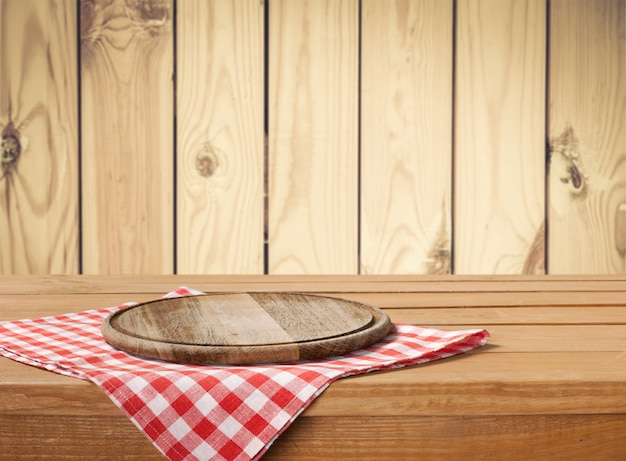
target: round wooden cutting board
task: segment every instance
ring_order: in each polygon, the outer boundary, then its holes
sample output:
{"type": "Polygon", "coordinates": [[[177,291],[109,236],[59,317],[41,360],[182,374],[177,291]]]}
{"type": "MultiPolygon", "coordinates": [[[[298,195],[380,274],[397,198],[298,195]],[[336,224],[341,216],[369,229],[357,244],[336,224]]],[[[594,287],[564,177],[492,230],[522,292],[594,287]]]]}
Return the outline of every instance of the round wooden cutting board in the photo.
{"type": "Polygon", "coordinates": [[[374,344],[386,336],[392,327],[388,315],[376,307],[342,299],[315,295],[273,292],[269,293],[242,293],[214,294],[165,299],[139,304],[119,311],[106,318],[102,326],[102,335],[111,345],[132,354],[150,358],[189,363],[210,363],[233,364],[294,361],[342,354],[374,344]]]}

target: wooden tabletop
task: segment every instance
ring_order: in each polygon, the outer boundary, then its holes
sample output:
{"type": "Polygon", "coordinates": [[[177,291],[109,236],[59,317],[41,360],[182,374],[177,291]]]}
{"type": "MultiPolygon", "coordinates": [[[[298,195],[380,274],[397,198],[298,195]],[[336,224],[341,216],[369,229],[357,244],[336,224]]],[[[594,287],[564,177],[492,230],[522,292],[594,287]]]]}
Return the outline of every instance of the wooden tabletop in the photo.
{"type": "MultiPolygon", "coordinates": [[[[487,347],[430,364],[342,379],[332,384],[275,443],[263,460],[304,460],[341,459],[353,460],[414,459],[458,460],[477,459],[561,460],[572,459],[619,460],[626,458],[626,277],[518,276],[179,276],[7,276],[0,278],[0,321],[44,316],[156,299],[166,292],[183,285],[209,292],[279,291],[327,294],[382,307],[394,322],[449,329],[486,328],[492,337],[487,347]]],[[[36,459],[157,460],[164,458],[95,385],[0,358],[0,460],[36,459]]]]}

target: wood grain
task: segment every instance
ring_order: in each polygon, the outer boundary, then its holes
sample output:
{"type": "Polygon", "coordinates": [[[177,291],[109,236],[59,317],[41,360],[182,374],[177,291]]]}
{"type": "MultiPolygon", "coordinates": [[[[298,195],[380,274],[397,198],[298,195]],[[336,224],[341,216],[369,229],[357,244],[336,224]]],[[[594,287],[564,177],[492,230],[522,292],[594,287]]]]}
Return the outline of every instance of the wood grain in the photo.
{"type": "Polygon", "coordinates": [[[549,273],[626,274],[626,69],[624,65],[626,58],[626,4],[620,0],[599,0],[577,1],[555,0],[550,3],[550,44],[549,121],[550,154],[549,189],[549,273]]]}
{"type": "Polygon", "coordinates": [[[231,293],[181,297],[154,301],[127,308],[110,315],[102,325],[102,334],[111,345],[135,355],[173,361],[191,363],[215,363],[236,364],[293,361],[339,355],[374,344],[387,335],[391,327],[389,317],[377,308],[346,300],[312,295],[269,292],[265,293],[231,293]]]}
{"type": "Polygon", "coordinates": [[[82,158],[82,217],[83,269],[85,273],[173,273],[173,74],[172,0],[160,0],[156,2],[139,2],[87,0],[81,3],[81,96],[82,158]]]}
{"type": "MultiPolygon", "coordinates": [[[[624,324],[626,320],[626,307],[616,299],[626,295],[626,293],[613,293],[613,303],[596,304],[592,301],[574,305],[566,301],[558,305],[539,304],[522,307],[503,303],[487,306],[478,302],[472,304],[465,303],[462,309],[455,307],[446,307],[444,303],[459,305],[452,296],[436,295],[431,293],[427,295],[401,295],[396,292],[392,298],[389,294],[370,295],[345,293],[334,293],[335,297],[372,303],[377,302],[377,306],[385,308],[394,323],[414,323],[421,326],[451,324],[462,324],[478,326],[514,324],[522,319],[526,323],[541,325],[558,323],[570,325],[611,325],[624,324]],[[424,302],[420,298],[426,298],[432,302],[424,302]],[[420,311],[414,310],[419,306],[420,311]]],[[[66,313],[113,306],[125,302],[147,302],[158,298],[164,293],[103,294],[92,293],[68,298],[67,295],[49,294],[34,307],[28,297],[21,295],[1,295],[5,301],[3,308],[3,319],[14,320],[37,317],[43,307],[52,315],[60,315],[66,313]]],[[[456,299],[472,297],[472,292],[465,292],[458,295],[456,299]]],[[[589,294],[578,292],[579,297],[587,298],[589,294]]]]}
{"type": "Polygon", "coordinates": [[[4,297],[11,295],[23,296],[32,294],[32,284],[37,282],[39,294],[49,296],[85,295],[112,296],[119,301],[120,297],[126,302],[129,295],[153,295],[153,300],[184,284],[206,292],[269,291],[331,292],[367,296],[385,296],[393,294],[382,304],[386,307],[394,306],[397,300],[412,299],[415,304],[425,306],[429,299],[440,296],[466,300],[467,304],[494,299],[507,305],[514,306],[532,300],[540,305],[562,305],[567,302],[571,306],[588,306],[602,301],[602,305],[623,305],[623,297],[626,293],[623,277],[615,275],[598,275],[581,277],[573,275],[528,276],[514,275],[494,275],[490,276],[460,275],[441,276],[413,275],[309,275],[305,276],[289,275],[183,275],[161,275],[129,277],[124,275],[110,275],[105,278],[96,275],[68,276],[4,276],[0,285],[0,294],[4,297]],[[570,293],[572,297],[563,297],[564,292],[570,293]]]}
{"type": "MultiPolygon", "coordinates": [[[[317,460],[338,459],[379,461],[385,459],[461,460],[476,458],[498,461],[504,456],[512,460],[569,460],[578,458],[616,460],[623,458],[626,453],[615,433],[626,431],[626,422],[619,416],[547,416],[540,419],[526,416],[511,416],[503,418],[429,417],[417,417],[408,421],[398,418],[373,417],[369,418],[309,418],[304,415],[299,417],[298,423],[286,431],[274,444],[262,460],[317,460]],[[453,446],[442,434],[451,430],[457,430],[453,446]],[[363,445],[365,437],[376,443],[363,445]]],[[[20,416],[7,419],[7,424],[0,428],[0,442],[4,449],[0,456],[1,460],[53,460],[62,456],[100,460],[120,459],[131,460],[166,460],[126,418],[121,415],[114,418],[91,418],[28,417],[20,416]],[[103,444],[92,436],[93,432],[118,439],[118,445],[103,444]],[[58,429],[53,438],[42,438],[41,427],[58,429]]]]}
{"type": "Polygon", "coordinates": [[[358,107],[358,2],[354,0],[317,0],[303,1],[279,0],[271,2],[269,13],[269,165],[269,272],[301,274],[326,273],[356,273],[358,269],[358,158],[357,145],[358,107]]]}
{"type": "MultiPolygon", "coordinates": [[[[405,322],[454,329],[467,324],[488,329],[493,337],[486,347],[460,356],[400,370],[372,373],[337,380],[298,417],[292,426],[278,438],[264,459],[428,459],[459,460],[471,458],[529,460],[586,458],[616,460],[625,458],[626,402],[624,398],[626,318],[622,314],[626,284],[625,276],[335,276],[127,276],[5,277],[0,285],[0,321],[11,317],[23,306],[32,318],[129,301],[155,297],[184,280],[191,286],[213,291],[250,286],[267,289],[288,288],[319,294],[333,287],[351,299],[367,297],[387,306],[408,306],[387,311],[405,322]],[[458,307],[457,300],[476,307],[458,307]],[[496,299],[502,305],[489,307],[496,299]],[[603,300],[607,308],[595,303],[603,300]]],[[[0,460],[70,458],[90,459],[162,459],[159,454],[98,387],[86,381],[65,377],[0,357],[0,460]],[[128,454],[119,446],[134,447],[128,454]]]]}
{"type": "Polygon", "coordinates": [[[263,3],[256,0],[194,0],[177,3],[177,232],[177,273],[264,273],[263,240],[264,147],[263,106],[264,12],[263,3]]]}
{"type": "MultiPolygon", "coordinates": [[[[417,416],[473,415],[492,416],[512,414],[544,415],[557,414],[585,415],[602,414],[623,414],[626,410],[626,404],[623,398],[623,366],[626,355],[614,352],[570,352],[566,351],[545,353],[531,352],[498,353],[497,347],[489,347],[478,354],[466,354],[462,358],[445,360],[434,364],[405,368],[401,373],[393,372],[373,373],[363,377],[340,379],[324,392],[324,397],[314,401],[304,414],[309,417],[374,416],[402,416],[409,418],[417,416]],[[425,395],[432,397],[426,401],[412,397],[425,395]]],[[[0,417],[18,415],[75,416],[114,416],[121,413],[100,389],[88,382],[28,367],[5,358],[0,358],[0,368],[3,372],[0,393],[0,417]]]]}
{"type": "Polygon", "coordinates": [[[3,154],[0,166],[0,274],[14,274],[77,273],[79,269],[78,250],[78,151],[76,17],[76,2],[69,0],[42,1],[34,0],[3,0],[0,4],[0,132],[3,154]]]}
{"type": "Polygon", "coordinates": [[[626,325],[626,306],[613,306],[560,306],[550,307],[546,306],[530,307],[496,306],[490,307],[471,306],[464,309],[440,307],[429,309],[422,309],[418,312],[410,308],[402,308],[388,309],[387,311],[393,323],[408,323],[412,321],[421,326],[431,326],[438,325],[444,329],[449,328],[443,324],[462,324],[478,326],[515,324],[519,322],[537,325],[563,324],[570,325],[626,325]]]}
{"type": "Polygon", "coordinates": [[[7,418],[0,427],[0,445],[3,449],[0,460],[25,461],[84,459],[107,461],[114,459],[128,461],[163,461],[167,460],[136,427],[132,422],[117,410],[119,414],[114,416],[101,416],[97,418],[72,416],[68,417],[42,416],[33,418],[22,415],[7,418]],[[119,443],[103,443],[102,439],[94,438],[93,431],[110,439],[115,438],[119,443]],[[50,428],[54,432],[42,437],[40,427],[50,428]],[[28,422],[25,425],[18,422],[28,422]]]}
{"type": "Polygon", "coordinates": [[[456,73],[455,78],[455,139],[454,272],[459,273],[504,273],[543,272],[545,149],[545,80],[546,0],[469,0],[457,3],[456,73]]]}
{"type": "Polygon", "coordinates": [[[441,460],[462,460],[475,459],[499,461],[503,459],[524,461],[539,460],[564,461],[575,459],[618,460],[626,456],[626,449],[617,433],[626,430],[626,417],[612,415],[588,417],[575,416],[547,416],[539,418],[521,415],[494,418],[484,417],[430,417],[418,416],[408,421],[401,417],[393,418],[374,416],[367,418],[341,417],[311,419],[303,417],[301,423],[287,430],[277,441],[263,459],[267,461],[292,460],[295,452],[298,460],[309,461],[330,459],[379,461],[400,459],[441,460]],[[369,444],[361,443],[368,438],[369,444]],[[450,442],[451,433],[455,443],[450,442]]]}
{"type": "Polygon", "coordinates": [[[204,0],[134,2],[123,0],[0,0],[0,132],[8,157],[19,150],[18,158],[0,164],[0,274],[118,273],[257,274],[420,273],[503,274],[559,273],[626,274],[626,41],[624,0],[394,0],[273,0],[204,0]],[[264,71],[267,75],[267,102],[264,107],[264,71]],[[82,68],[77,74],[77,40],[82,68]],[[265,44],[264,12],[269,14],[265,44]]]}
{"type": "Polygon", "coordinates": [[[361,44],[361,166],[360,273],[450,273],[451,243],[452,64],[453,1],[442,0],[382,2],[377,0],[362,1],[361,44]]]}

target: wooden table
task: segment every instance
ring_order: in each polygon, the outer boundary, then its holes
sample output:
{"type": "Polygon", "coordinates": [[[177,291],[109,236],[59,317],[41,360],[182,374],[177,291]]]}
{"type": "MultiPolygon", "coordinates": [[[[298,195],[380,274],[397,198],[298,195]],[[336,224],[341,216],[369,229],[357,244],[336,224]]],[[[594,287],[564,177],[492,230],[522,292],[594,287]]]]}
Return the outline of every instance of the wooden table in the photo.
{"type": "MultiPolygon", "coordinates": [[[[482,349],[434,363],[392,371],[342,379],[332,384],[275,443],[263,460],[317,460],[334,458],[361,460],[405,459],[470,460],[477,459],[562,460],[569,459],[626,460],[626,277],[531,277],[461,276],[427,277],[397,276],[89,276],[1,277],[0,282],[0,320],[30,318],[153,299],[183,284],[209,292],[281,290],[331,294],[384,307],[394,322],[453,329],[484,327],[493,335],[489,344],[482,349]]],[[[0,459],[100,459],[155,460],[164,458],[95,385],[0,358],[0,459]]]]}

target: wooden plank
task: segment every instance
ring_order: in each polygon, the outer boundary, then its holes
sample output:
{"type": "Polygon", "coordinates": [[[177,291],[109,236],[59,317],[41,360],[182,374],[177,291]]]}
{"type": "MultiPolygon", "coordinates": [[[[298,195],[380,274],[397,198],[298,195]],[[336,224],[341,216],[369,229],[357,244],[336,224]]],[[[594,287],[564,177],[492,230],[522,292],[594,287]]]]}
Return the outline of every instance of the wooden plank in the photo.
{"type": "Polygon", "coordinates": [[[403,0],[394,2],[362,1],[361,52],[361,209],[360,228],[361,232],[360,273],[448,273],[450,269],[451,222],[452,46],[453,1],[449,0],[403,0]]]}
{"type": "Polygon", "coordinates": [[[549,130],[550,144],[549,199],[549,273],[626,274],[626,69],[624,65],[626,58],[626,3],[622,0],[590,0],[584,1],[552,0],[550,4],[549,130]]]}
{"type": "Polygon", "coordinates": [[[575,292],[568,294],[561,292],[504,292],[482,293],[468,292],[446,293],[442,292],[436,293],[411,293],[407,292],[395,294],[389,293],[368,293],[364,292],[341,292],[337,294],[343,297],[385,308],[404,307],[428,307],[432,308],[453,306],[460,308],[483,307],[487,306],[496,307],[514,307],[519,306],[542,307],[559,307],[586,306],[593,308],[599,306],[624,306],[624,295],[619,293],[593,292],[575,292]]]}
{"type": "MultiPolygon", "coordinates": [[[[609,324],[614,325],[626,323],[626,308],[622,305],[588,306],[573,306],[569,305],[524,307],[502,306],[482,307],[482,305],[474,306],[466,306],[462,309],[438,306],[414,308],[408,303],[402,307],[390,305],[379,306],[386,310],[394,323],[412,323],[418,325],[442,325],[443,319],[452,324],[462,324],[483,326],[522,323],[548,325],[558,324],[567,325],[596,325],[609,324]]],[[[3,319],[12,320],[41,317],[43,315],[58,315],[92,309],[97,309],[117,305],[123,302],[146,302],[158,299],[159,294],[143,293],[130,296],[118,295],[88,295],[76,296],[66,302],[59,302],[59,295],[50,295],[33,306],[32,302],[19,295],[5,295],[6,303],[2,303],[3,319]]],[[[333,294],[351,301],[360,296],[333,294]]]]}
{"type": "MultiPolygon", "coordinates": [[[[556,324],[569,325],[626,325],[626,305],[597,306],[573,306],[569,305],[553,307],[546,306],[526,307],[497,306],[493,307],[469,306],[465,308],[429,307],[417,308],[389,306],[390,300],[384,308],[394,323],[410,323],[422,326],[452,324],[464,324],[485,327],[492,325],[523,324],[552,325],[556,324]]],[[[92,294],[68,297],[64,295],[52,294],[45,296],[35,304],[24,295],[3,295],[3,300],[0,304],[2,311],[2,320],[15,320],[27,318],[36,318],[46,315],[58,315],[92,309],[97,309],[117,305],[123,302],[145,302],[157,299],[161,294],[147,293],[135,293],[131,295],[92,294]]],[[[353,296],[342,296],[347,299],[353,299],[353,296]]]]}
{"type": "Polygon", "coordinates": [[[468,0],[457,3],[457,22],[455,96],[455,140],[454,271],[458,273],[544,273],[544,254],[545,108],[545,68],[546,12],[545,0],[468,0]]]}
{"type": "Polygon", "coordinates": [[[76,2],[69,0],[43,1],[35,0],[3,0],[0,4],[0,132],[2,147],[0,184],[0,274],[42,274],[46,273],[73,274],[79,271],[78,248],[78,122],[76,2]]]}
{"type": "MultiPolygon", "coordinates": [[[[307,416],[337,417],[347,414],[366,416],[398,416],[467,414],[482,415],[523,414],[616,414],[626,412],[626,401],[623,397],[624,375],[626,356],[623,352],[527,352],[499,353],[496,346],[491,345],[478,351],[433,363],[339,380],[333,383],[306,411],[307,416]],[[417,395],[428,395],[432,397],[427,401],[410,397],[417,395]]],[[[23,415],[35,412],[42,415],[111,416],[120,412],[97,386],[88,382],[48,372],[0,357],[0,368],[3,380],[0,389],[0,415],[23,415]]]]}
{"type": "Polygon", "coordinates": [[[263,113],[264,5],[256,0],[193,0],[178,3],[177,8],[177,225],[177,272],[182,273],[264,273],[263,200],[264,138],[263,113]]]}
{"type": "Polygon", "coordinates": [[[340,417],[347,414],[365,416],[392,416],[497,415],[603,414],[608,415],[625,414],[626,404],[623,395],[626,357],[624,353],[607,352],[497,353],[495,346],[488,346],[484,349],[458,357],[405,369],[337,380],[325,393],[323,397],[314,401],[305,414],[312,417],[340,417]],[[413,397],[429,395],[426,401],[413,397]]]}
{"type": "MultiPolygon", "coordinates": [[[[495,346],[498,353],[525,352],[535,352],[542,354],[565,351],[572,352],[591,352],[614,351],[617,357],[623,356],[626,361],[626,323],[615,325],[558,325],[494,325],[486,327],[491,335],[490,344],[495,346]]],[[[476,328],[476,325],[434,323],[431,327],[448,330],[462,330],[476,328]]]]}
{"type": "Polygon", "coordinates": [[[93,0],[81,2],[81,76],[83,267],[85,273],[173,273],[173,72],[172,1],[165,0],[158,3],[93,0]]]}
{"type": "Polygon", "coordinates": [[[14,276],[4,276],[0,282],[0,295],[32,295],[34,289],[41,295],[96,294],[110,294],[114,296],[139,293],[159,296],[181,285],[186,285],[197,289],[211,292],[258,291],[310,291],[356,294],[378,297],[389,307],[395,302],[411,299],[420,304],[429,302],[434,298],[452,296],[470,303],[496,301],[505,305],[517,305],[525,301],[532,301],[534,305],[549,305],[556,301],[573,305],[590,305],[600,301],[605,304],[623,305],[626,291],[626,276],[469,276],[465,275],[443,276],[396,276],[396,280],[377,275],[345,275],[341,276],[297,275],[246,276],[160,275],[140,276],[110,275],[105,277],[94,275],[66,276],[14,276]]]}
{"type": "Polygon", "coordinates": [[[308,419],[304,414],[298,423],[284,433],[269,450],[263,461],[292,460],[297,452],[297,459],[303,461],[316,461],[324,459],[371,461],[402,459],[438,460],[463,460],[476,459],[498,461],[503,459],[524,461],[539,460],[564,461],[575,459],[621,460],[626,456],[626,445],[616,435],[626,431],[626,418],[622,415],[592,416],[563,416],[559,415],[542,417],[520,416],[493,418],[477,417],[431,417],[417,416],[411,419],[374,416],[368,418],[342,417],[308,419]]]}
{"type": "Polygon", "coordinates": [[[116,409],[118,414],[113,416],[87,417],[72,416],[64,417],[53,417],[41,416],[33,417],[21,415],[3,418],[0,428],[0,445],[4,449],[0,454],[0,460],[41,461],[83,459],[106,461],[114,459],[129,461],[162,461],[167,460],[136,427],[129,419],[116,409]],[[103,440],[115,440],[114,444],[103,440]],[[42,427],[46,428],[44,435],[41,431],[42,427]]]}
{"type": "Polygon", "coordinates": [[[269,273],[356,273],[358,269],[358,195],[358,154],[357,150],[358,104],[358,0],[312,0],[308,1],[272,0],[269,11],[269,222],[269,273]]]}
{"type": "MultiPolygon", "coordinates": [[[[358,460],[410,459],[447,460],[484,459],[497,461],[505,457],[510,460],[548,460],[595,459],[618,460],[626,457],[625,446],[615,435],[626,431],[626,422],[621,415],[557,415],[541,417],[526,416],[490,417],[413,417],[409,419],[398,417],[357,417],[308,418],[305,412],[273,445],[262,460],[358,460]],[[454,432],[454,444],[449,439],[450,432],[454,432]]],[[[102,418],[12,417],[0,428],[1,460],[55,460],[59,457],[108,461],[113,459],[157,461],[165,459],[136,428],[129,420],[121,415],[116,417],[102,418]],[[116,439],[115,445],[102,441],[116,439]]]]}
{"type": "Polygon", "coordinates": [[[1,321],[34,318],[39,318],[46,315],[60,315],[72,312],[79,312],[92,309],[98,309],[115,306],[125,302],[148,302],[159,298],[163,294],[147,293],[139,294],[135,293],[131,295],[91,294],[85,294],[69,296],[50,294],[43,296],[34,304],[32,300],[22,295],[3,295],[0,304],[2,315],[1,321]]]}
{"type": "Polygon", "coordinates": [[[492,325],[530,324],[535,325],[626,325],[626,306],[617,306],[595,307],[588,306],[536,307],[507,307],[475,307],[462,309],[456,308],[405,308],[387,309],[386,311],[393,323],[410,323],[422,326],[429,326],[438,325],[445,329],[450,329],[445,325],[464,324],[484,328],[488,328],[492,325]]]}

